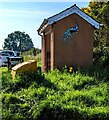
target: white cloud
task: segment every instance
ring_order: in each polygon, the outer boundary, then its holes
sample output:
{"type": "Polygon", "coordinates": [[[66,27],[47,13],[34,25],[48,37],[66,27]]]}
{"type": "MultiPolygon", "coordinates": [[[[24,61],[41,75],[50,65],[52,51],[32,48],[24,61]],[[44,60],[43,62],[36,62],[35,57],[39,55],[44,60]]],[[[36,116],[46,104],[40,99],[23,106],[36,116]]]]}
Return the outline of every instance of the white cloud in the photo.
{"type": "Polygon", "coordinates": [[[4,16],[8,15],[6,16],[18,16],[19,14],[22,15],[20,14],[27,15],[35,15],[39,14],[37,15],[46,14],[49,12],[43,11],[35,11],[25,10],[21,10],[7,9],[0,9],[0,13],[3,13],[1,14],[0,15],[4,16]]]}
{"type": "MultiPolygon", "coordinates": [[[[76,0],[78,1],[72,0],[0,0],[0,1],[5,2],[90,2],[90,0],[76,0]]],[[[107,0],[103,0],[101,1],[105,1],[107,0]]]]}
{"type": "Polygon", "coordinates": [[[0,12],[4,12],[17,13],[21,13],[26,14],[30,13],[39,14],[44,14],[45,11],[36,11],[24,10],[20,10],[8,9],[0,9],[0,12]]]}

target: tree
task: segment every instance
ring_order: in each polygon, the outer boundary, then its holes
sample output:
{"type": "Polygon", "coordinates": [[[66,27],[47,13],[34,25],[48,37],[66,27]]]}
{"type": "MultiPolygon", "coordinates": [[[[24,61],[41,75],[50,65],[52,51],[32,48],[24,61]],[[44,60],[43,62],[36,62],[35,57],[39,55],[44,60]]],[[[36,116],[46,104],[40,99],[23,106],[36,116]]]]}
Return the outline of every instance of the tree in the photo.
{"type": "Polygon", "coordinates": [[[101,26],[99,30],[95,30],[94,33],[94,47],[100,47],[105,46],[105,47],[109,46],[109,11],[108,13],[109,9],[109,2],[92,2],[95,0],[91,0],[91,1],[88,6],[87,8],[82,8],[82,10],[91,16],[98,21],[103,24],[102,28],[101,26]]]}
{"type": "Polygon", "coordinates": [[[81,10],[88,14],[90,14],[90,7],[84,8],[85,7],[81,8],[81,10]]]}
{"type": "Polygon", "coordinates": [[[29,35],[27,34],[25,34],[25,32],[16,31],[13,33],[9,34],[7,38],[5,39],[4,43],[4,47],[2,48],[16,51],[22,51],[20,52],[26,51],[30,49],[34,46],[32,41],[29,35]]]}
{"type": "Polygon", "coordinates": [[[95,2],[90,2],[89,6],[90,6],[91,11],[90,15],[103,24],[102,28],[100,28],[100,29],[95,31],[96,36],[97,35],[95,40],[98,39],[99,43],[98,47],[99,45],[100,47],[105,46],[109,46],[109,11],[108,13],[109,9],[109,2],[97,2],[93,3],[95,2]]]}

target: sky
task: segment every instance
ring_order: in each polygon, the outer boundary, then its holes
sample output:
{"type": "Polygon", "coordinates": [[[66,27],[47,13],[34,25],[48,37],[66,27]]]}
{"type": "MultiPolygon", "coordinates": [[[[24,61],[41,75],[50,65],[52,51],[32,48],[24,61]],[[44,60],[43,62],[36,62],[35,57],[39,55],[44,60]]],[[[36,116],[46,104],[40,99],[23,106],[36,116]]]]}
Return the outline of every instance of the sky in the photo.
{"type": "Polygon", "coordinates": [[[43,21],[45,17],[46,18],[47,18],[52,16],[64,10],[69,7],[70,7],[74,4],[81,8],[82,7],[87,7],[89,2],[88,0],[79,0],[78,2],[74,2],[74,0],[70,0],[73,2],[65,2],[66,0],[57,0],[50,2],[50,0],[44,0],[39,2],[39,0],[30,0],[32,1],[26,0],[0,0],[0,49],[2,49],[3,44],[4,40],[9,36],[7,35],[15,31],[19,31],[24,32],[29,35],[33,42],[35,48],[41,48],[41,37],[38,35],[37,30],[43,21]]]}

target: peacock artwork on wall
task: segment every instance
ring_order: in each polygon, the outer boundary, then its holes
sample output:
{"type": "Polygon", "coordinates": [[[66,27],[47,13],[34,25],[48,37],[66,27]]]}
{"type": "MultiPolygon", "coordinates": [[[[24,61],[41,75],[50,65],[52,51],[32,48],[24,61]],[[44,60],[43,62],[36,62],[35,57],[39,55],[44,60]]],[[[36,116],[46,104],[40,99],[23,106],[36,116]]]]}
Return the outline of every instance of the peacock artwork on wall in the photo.
{"type": "Polygon", "coordinates": [[[70,28],[65,31],[63,35],[63,39],[66,44],[70,44],[70,40],[74,41],[73,36],[73,35],[77,33],[79,28],[78,25],[78,23],[75,23],[75,27],[70,28]]]}

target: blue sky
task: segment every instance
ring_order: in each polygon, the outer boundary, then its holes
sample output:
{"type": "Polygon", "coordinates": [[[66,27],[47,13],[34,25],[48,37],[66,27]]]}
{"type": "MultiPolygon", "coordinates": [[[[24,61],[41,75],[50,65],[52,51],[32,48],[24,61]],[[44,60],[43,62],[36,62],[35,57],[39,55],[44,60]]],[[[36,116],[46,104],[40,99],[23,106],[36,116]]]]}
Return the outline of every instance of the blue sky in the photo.
{"type": "Polygon", "coordinates": [[[35,48],[41,48],[41,39],[39,35],[37,34],[37,30],[42,22],[44,18],[47,18],[60,12],[73,5],[73,4],[77,4],[77,6],[82,7],[87,7],[89,2],[86,0],[85,1],[87,2],[63,2],[65,1],[59,2],[62,0],[58,0],[58,2],[42,2],[44,1],[38,2],[33,2],[33,0],[31,0],[32,2],[25,0],[19,1],[21,0],[15,2],[15,0],[11,1],[9,0],[5,0],[1,2],[0,3],[0,28],[3,28],[1,29],[0,30],[0,49],[2,49],[2,46],[5,38],[7,38],[8,34],[9,34],[15,31],[19,31],[27,33],[32,39],[35,48]],[[8,1],[10,2],[7,2],[8,1]]]}

